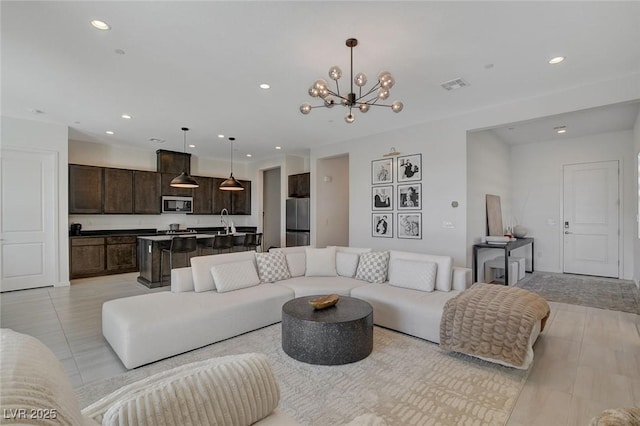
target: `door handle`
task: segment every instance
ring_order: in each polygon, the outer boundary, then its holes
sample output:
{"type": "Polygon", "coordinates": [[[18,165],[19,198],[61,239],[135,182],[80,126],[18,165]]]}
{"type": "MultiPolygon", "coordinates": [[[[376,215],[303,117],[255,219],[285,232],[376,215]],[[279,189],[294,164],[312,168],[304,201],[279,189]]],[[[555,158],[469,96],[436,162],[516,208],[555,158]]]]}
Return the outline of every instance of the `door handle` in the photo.
{"type": "Polygon", "coordinates": [[[563,232],[566,234],[572,234],[572,232],[568,231],[563,232]]]}

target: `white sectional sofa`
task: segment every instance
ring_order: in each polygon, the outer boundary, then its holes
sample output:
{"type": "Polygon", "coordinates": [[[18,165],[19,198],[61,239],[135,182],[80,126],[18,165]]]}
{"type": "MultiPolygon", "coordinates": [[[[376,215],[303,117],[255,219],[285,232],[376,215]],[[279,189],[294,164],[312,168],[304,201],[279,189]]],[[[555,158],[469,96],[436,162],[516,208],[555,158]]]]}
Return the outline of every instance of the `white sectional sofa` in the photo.
{"type": "Polygon", "coordinates": [[[102,319],[104,336],[127,368],[133,368],[210,344],[281,321],[281,308],[286,301],[301,296],[335,294],[356,297],[367,301],[373,305],[375,324],[438,343],[441,313],[446,301],[471,285],[471,269],[452,267],[452,257],[393,251],[386,252],[388,259],[382,282],[371,283],[355,277],[368,272],[364,260],[378,257],[382,254],[368,249],[340,247],[317,249],[306,247],[274,249],[268,254],[246,252],[196,257],[191,259],[191,267],[172,270],[171,292],[161,292],[112,300],[103,305],[102,319]],[[283,267],[277,260],[285,262],[286,276],[279,275],[283,267]],[[271,283],[258,282],[265,277],[271,283]]]}

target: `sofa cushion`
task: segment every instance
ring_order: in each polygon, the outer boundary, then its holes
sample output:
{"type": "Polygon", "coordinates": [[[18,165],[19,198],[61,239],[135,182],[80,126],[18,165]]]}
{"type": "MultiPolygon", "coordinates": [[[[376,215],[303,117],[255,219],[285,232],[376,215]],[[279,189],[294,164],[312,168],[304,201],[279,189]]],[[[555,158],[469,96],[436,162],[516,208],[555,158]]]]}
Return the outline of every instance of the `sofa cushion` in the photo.
{"type": "Polygon", "coordinates": [[[360,254],[353,252],[348,252],[338,251],[336,254],[336,270],[338,275],[352,278],[355,276],[359,260],[360,254]]]}
{"type": "Polygon", "coordinates": [[[367,281],[373,283],[381,283],[386,281],[389,258],[389,252],[386,251],[382,252],[373,252],[361,253],[356,274],[356,279],[367,281]]]}
{"type": "Polygon", "coordinates": [[[393,264],[394,274],[389,276],[389,284],[393,286],[429,292],[434,291],[437,271],[437,264],[433,262],[402,259],[393,259],[389,262],[393,264]]]}
{"type": "Polygon", "coordinates": [[[141,418],[148,424],[176,425],[195,424],[223,425],[228,424],[248,426],[267,416],[277,407],[280,395],[278,386],[266,356],[262,354],[244,354],[216,358],[176,368],[142,380],[129,386],[128,391],[107,410],[102,419],[102,425],[138,424],[141,418]]]}
{"type": "Polygon", "coordinates": [[[326,248],[306,248],[306,269],[305,276],[337,276],[336,267],[336,252],[335,247],[328,247],[326,248]]]}
{"type": "Polygon", "coordinates": [[[337,253],[338,252],[355,253],[360,254],[368,252],[371,252],[372,250],[373,249],[369,248],[349,247],[341,246],[327,246],[330,247],[335,247],[337,253]]]}
{"type": "Polygon", "coordinates": [[[282,252],[270,252],[268,253],[255,253],[259,276],[261,282],[273,282],[291,278],[287,265],[285,254],[282,252]]]}
{"type": "Polygon", "coordinates": [[[285,287],[294,291],[295,297],[299,297],[315,295],[323,295],[336,294],[346,296],[350,296],[352,289],[368,284],[356,279],[339,276],[334,277],[295,277],[285,281],[281,281],[275,284],[285,287]]]}
{"type": "MultiPolygon", "coordinates": [[[[437,263],[437,271],[435,289],[441,291],[451,291],[452,287],[452,271],[453,259],[449,256],[442,256],[392,250],[390,250],[390,260],[398,259],[402,259],[433,262],[437,263]]],[[[389,279],[391,280],[396,272],[393,262],[391,261],[389,271],[389,279]]]]}
{"type": "Polygon", "coordinates": [[[211,272],[211,267],[218,264],[247,260],[255,261],[254,251],[245,251],[241,252],[203,256],[197,256],[190,259],[191,265],[191,270],[193,278],[193,285],[195,292],[201,292],[215,290],[215,284],[211,272]]]}
{"type": "Polygon", "coordinates": [[[306,256],[304,252],[295,252],[293,253],[287,253],[285,254],[288,267],[290,273],[292,277],[296,277],[305,275],[306,269],[306,256]]]}
{"type": "Polygon", "coordinates": [[[2,407],[5,411],[4,423],[14,423],[8,420],[7,413],[11,410],[26,409],[26,417],[21,421],[17,418],[19,424],[42,424],[79,425],[84,424],[82,418],[78,402],[70,382],[60,362],[50,349],[34,337],[5,328],[0,330],[0,381],[2,385],[2,407]],[[45,419],[29,421],[31,410],[38,410],[43,413],[55,413],[54,419],[48,421],[45,419]]]}
{"type": "Polygon", "coordinates": [[[217,291],[222,292],[231,291],[249,287],[260,284],[260,280],[257,274],[255,264],[249,260],[238,262],[234,262],[211,266],[211,271],[217,291]]]}

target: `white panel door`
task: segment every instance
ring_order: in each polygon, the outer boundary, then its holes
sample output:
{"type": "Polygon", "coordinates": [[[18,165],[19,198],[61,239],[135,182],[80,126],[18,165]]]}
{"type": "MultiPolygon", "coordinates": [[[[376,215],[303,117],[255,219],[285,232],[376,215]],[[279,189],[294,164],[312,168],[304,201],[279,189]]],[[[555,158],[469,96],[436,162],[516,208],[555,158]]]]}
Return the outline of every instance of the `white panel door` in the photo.
{"type": "Polygon", "coordinates": [[[563,201],[564,215],[563,225],[564,251],[564,273],[571,273],[619,278],[619,161],[607,161],[563,166],[564,184],[564,197],[563,201]]]}
{"type": "Polygon", "coordinates": [[[0,292],[55,285],[57,273],[56,230],[57,158],[55,153],[33,152],[8,149],[3,149],[0,164],[1,186],[1,214],[0,229],[2,236],[0,270],[0,292]]]}

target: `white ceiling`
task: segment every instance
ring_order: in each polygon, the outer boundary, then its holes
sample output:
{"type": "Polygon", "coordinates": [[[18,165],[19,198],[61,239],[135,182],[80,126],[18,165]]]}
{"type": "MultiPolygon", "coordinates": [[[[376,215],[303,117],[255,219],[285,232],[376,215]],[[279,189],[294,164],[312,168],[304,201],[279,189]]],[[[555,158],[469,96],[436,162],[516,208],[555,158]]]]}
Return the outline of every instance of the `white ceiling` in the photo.
{"type": "Polygon", "coordinates": [[[227,158],[229,147],[215,136],[220,133],[236,137],[235,149],[241,154],[252,153],[254,160],[361,137],[512,101],[639,72],[640,65],[640,2],[342,2],[320,1],[281,2],[263,1],[195,2],[177,1],[1,1],[2,70],[2,114],[69,125],[71,139],[131,145],[143,148],[182,150],[182,126],[191,127],[187,141],[197,146],[188,150],[197,155],[227,158]],[[405,107],[398,115],[385,108],[374,108],[366,115],[357,112],[355,124],[344,123],[345,108],[315,109],[306,117],[297,110],[302,102],[311,101],[306,90],[316,78],[323,77],[331,65],[339,65],[348,74],[350,53],[344,41],[353,36],[361,42],[354,50],[354,72],[364,71],[372,81],[383,68],[392,72],[397,80],[389,101],[402,100],[405,107]],[[448,92],[439,87],[442,82],[461,77],[471,86],[448,92]],[[94,18],[110,23],[111,31],[97,31],[88,24],[94,18]],[[556,66],[547,65],[548,58],[563,54],[567,60],[556,66]],[[257,86],[264,81],[272,85],[266,92],[257,86]],[[149,138],[165,139],[164,144],[153,144],[149,138]],[[124,113],[134,116],[130,121],[119,117],[124,113]]]}

